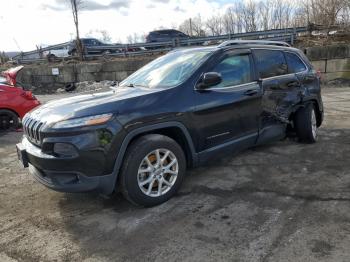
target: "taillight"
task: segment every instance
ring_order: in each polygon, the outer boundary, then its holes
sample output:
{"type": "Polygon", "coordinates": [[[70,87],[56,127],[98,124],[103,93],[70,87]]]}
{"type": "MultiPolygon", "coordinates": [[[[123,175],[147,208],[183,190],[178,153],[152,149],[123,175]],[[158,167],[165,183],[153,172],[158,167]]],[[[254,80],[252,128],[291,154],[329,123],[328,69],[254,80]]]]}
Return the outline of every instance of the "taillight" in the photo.
{"type": "Polygon", "coordinates": [[[31,91],[24,91],[22,94],[23,97],[29,100],[36,100],[36,98],[31,91]]]}
{"type": "Polygon", "coordinates": [[[16,84],[16,79],[14,79],[8,75],[6,75],[6,79],[8,84],[12,86],[15,86],[16,84]]]}

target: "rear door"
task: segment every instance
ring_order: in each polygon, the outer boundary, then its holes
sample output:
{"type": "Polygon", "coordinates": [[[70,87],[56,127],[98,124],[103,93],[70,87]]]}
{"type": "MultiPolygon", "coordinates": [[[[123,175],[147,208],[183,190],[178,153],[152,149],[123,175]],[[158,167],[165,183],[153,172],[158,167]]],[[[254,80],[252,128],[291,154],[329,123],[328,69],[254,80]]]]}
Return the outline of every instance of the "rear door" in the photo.
{"type": "Polygon", "coordinates": [[[234,141],[249,139],[254,145],[258,130],[258,118],[261,112],[261,90],[258,84],[254,79],[254,74],[252,64],[252,59],[250,50],[234,50],[226,53],[215,62],[212,66],[208,67],[207,72],[216,72],[220,73],[223,79],[221,83],[208,89],[202,90],[196,90],[196,109],[193,116],[197,130],[200,148],[199,150],[203,151],[210,148],[234,141]]]}
{"type": "Polygon", "coordinates": [[[315,87],[315,86],[319,88],[319,79],[317,74],[315,70],[310,70],[309,66],[308,66],[298,54],[293,52],[287,52],[286,50],[285,55],[288,66],[288,72],[291,74],[295,74],[298,79],[303,87],[305,88],[309,88],[311,89],[315,87]]]}
{"type": "Polygon", "coordinates": [[[283,50],[263,49],[255,49],[253,50],[256,67],[263,91],[262,102],[262,114],[260,119],[259,142],[262,142],[266,140],[275,139],[285,136],[285,127],[292,109],[294,105],[300,101],[301,95],[301,83],[296,74],[288,72],[288,65],[283,50]]]}

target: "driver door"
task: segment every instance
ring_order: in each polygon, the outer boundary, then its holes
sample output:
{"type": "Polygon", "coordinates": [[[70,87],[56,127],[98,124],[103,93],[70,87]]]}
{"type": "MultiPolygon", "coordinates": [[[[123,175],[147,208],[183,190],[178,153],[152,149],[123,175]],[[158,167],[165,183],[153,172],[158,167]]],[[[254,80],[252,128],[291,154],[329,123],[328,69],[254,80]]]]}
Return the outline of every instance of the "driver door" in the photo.
{"type": "Polygon", "coordinates": [[[193,116],[198,136],[199,151],[210,151],[228,146],[238,147],[244,143],[244,147],[253,145],[257,138],[258,132],[259,116],[261,113],[261,103],[262,91],[257,81],[254,81],[254,75],[252,59],[250,50],[234,50],[224,54],[207,72],[216,72],[221,74],[222,78],[222,82],[215,86],[195,91],[196,101],[196,108],[193,116]]]}

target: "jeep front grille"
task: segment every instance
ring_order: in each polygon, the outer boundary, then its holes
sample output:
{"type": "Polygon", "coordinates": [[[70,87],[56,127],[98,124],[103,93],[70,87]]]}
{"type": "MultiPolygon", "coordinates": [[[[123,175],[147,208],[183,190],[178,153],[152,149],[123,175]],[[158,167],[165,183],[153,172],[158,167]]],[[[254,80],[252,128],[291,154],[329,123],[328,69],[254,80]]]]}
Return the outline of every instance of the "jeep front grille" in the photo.
{"type": "Polygon", "coordinates": [[[38,120],[28,117],[23,120],[23,130],[25,135],[29,141],[38,146],[42,145],[41,144],[42,137],[41,136],[41,128],[43,127],[43,123],[38,120]]]}

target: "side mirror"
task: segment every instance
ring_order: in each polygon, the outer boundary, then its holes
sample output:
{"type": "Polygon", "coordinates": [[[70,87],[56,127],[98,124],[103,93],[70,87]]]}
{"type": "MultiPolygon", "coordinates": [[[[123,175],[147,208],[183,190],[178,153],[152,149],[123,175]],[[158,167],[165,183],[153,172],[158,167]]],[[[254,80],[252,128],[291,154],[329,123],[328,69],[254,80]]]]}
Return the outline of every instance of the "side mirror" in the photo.
{"type": "Polygon", "coordinates": [[[221,74],[216,72],[208,72],[203,75],[202,80],[197,86],[198,89],[205,89],[210,87],[213,86],[220,84],[222,80],[221,74]]]}

